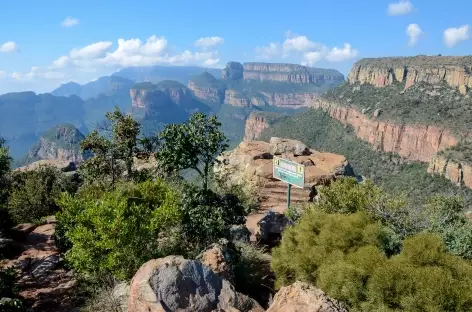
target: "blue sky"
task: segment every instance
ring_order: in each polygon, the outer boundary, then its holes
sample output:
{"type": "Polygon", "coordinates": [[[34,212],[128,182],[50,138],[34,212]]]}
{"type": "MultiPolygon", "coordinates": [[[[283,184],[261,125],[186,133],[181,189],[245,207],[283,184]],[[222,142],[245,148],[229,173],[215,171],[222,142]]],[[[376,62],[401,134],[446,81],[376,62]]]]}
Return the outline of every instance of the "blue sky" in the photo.
{"type": "Polygon", "coordinates": [[[472,22],[472,0],[437,1],[433,0],[399,0],[277,1],[273,0],[205,1],[176,0],[170,1],[125,1],[93,0],[69,1],[3,0],[0,5],[0,93],[27,90],[46,93],[66,81],[87,82],[127,66],[160,64],[169,65],[201,65],[220,68],[229,60],[302,63],[310,66],[336,68],[346,75],[355,60],[365,57],[404,56],[421,54],[466,55],[472,51],[472,43],[469,39],[469,26],[472,22]]]}

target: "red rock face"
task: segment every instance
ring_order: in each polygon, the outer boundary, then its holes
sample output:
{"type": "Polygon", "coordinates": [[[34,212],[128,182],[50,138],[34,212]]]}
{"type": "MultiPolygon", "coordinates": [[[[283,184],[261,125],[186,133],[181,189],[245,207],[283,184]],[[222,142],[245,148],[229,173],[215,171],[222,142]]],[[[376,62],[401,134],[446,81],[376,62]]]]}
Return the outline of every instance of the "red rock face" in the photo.
{"type": "Polygon", "coordinates": [[[324,100],[318,100],[314,102],[314,107],[325,110],[334,118],[345,124],[351,125],[359,138],[370,143],[374,149],[378,149],[386,152],[392,152],[412,160],[416,160],[425,162],[429,162],[432,156],[441,150],[456,145],[459,140],[448,130],[433,126],[409,125],[398,124],[391,122],[374,120],[370,119],[359,111],[352,107],[340,107],[324,100]]]}
{"type": "Polygon", "coordinates": [[[194,82],[190,81],[188,84],[188,88],[195,94],[195,96],[202,100],[206,100],[212,102],[218,103],[222,103],[224,99],[224,90],[221,90],[217,88],[204,88],[197,86],[194,82]]]}
{"type": "Polygon", "coordinates": [[[429,163],[428,172],[432,174],[438,174],[445,177],[458,186],[463,185],[469,188],[472,188],[472,165],[468,163],[463,162],[447,158],[446,156],[434,155],[429,163]]]}
{"type": "Polygon", "coordinates": [[[249,117],[246,121],[245,128],[245,135],[244,140],[249,141],[258,139],[263,131],[269,127],[269,125],[265,118],[261,116],[256,116],[255,114],[251,113],[249,117]]]}

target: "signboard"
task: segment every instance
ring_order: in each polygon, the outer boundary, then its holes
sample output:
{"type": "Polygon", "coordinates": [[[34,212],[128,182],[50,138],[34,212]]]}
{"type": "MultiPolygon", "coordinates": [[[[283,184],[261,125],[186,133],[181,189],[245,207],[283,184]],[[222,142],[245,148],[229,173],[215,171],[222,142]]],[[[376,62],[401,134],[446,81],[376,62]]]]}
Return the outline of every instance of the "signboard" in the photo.
{"type": "Polygon", "coordinates": [[[303,165],[278,157],[273,157],[273,177],[289,184],[300,188],[304,188],[304,174],[305,168],[303,165]]]}

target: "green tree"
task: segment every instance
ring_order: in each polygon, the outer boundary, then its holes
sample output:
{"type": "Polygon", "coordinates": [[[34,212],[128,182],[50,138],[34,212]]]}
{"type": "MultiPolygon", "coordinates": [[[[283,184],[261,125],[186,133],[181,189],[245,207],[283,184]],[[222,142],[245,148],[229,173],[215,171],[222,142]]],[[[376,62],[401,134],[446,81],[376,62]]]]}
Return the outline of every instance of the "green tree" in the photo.
{"type": "Polygon", "coordinates": [[[181,213],[178,203],[178,194],[167,184],[163,180],[143,182],[137,185],[130,183],[118,184],[114,191],[105,191],[92,185],[83,189],[75,196],[64,194],[60,199],[61,212],[57,214],[58,225],[61,229],[61,233],[70,243],[70,250],[66,252],[66,258],[77,271],[87,277],[94,278],[103,275],[111,274],[119,278],[130,278],[143,263],[151,259],[173,254],[178,254],[181,244],[178,229],[181,223],[181,213]]]}
{"type": "Polygon", "coordinates": [[[115,111],[107,113],[106,117],[111,126],[105,128],[105,135],[101,135],[98,130],[91,132],[81,143],[81,149],[92,152],[93,156],[84,162],[81,167],[81,172],[89,183],[97,181],[104,183],[108,182],[111,187],[114,187],[116,182],[126,173],[128,179],[133,179],[133,171],[134,157],[138,150],[138,137],[140,130],[140,124],[129,115],[124,115],[115,107],[115,111]]]}
{"type": "Polygon", "coordinates": [[[226,137],[220,129],[221,125],[216,116],[207,116],[202,113],[193,113],[187,123],[167,125],[159,135],[162,142],[157,157],[158,161],[169,171],[179,171],[185,169],[192,169],[196,171],[203,180],[202,186],[204,190],[208,189],[208,183],[211,169],[216,160],[217,156],[226,150],[228,146],[226,137]]]}
{"type": "Polygon", "coordinates": [[[38,222],[41,218],[55,214],[59,208],[56,202],[61,192],[67,192],[74,193],[77,187],[72,181],[70,176],[65,175],[55,168],[48,166],[42,166],[34,170],[14,172],[11,177],[11,186],[12,190],[8,202],[8,207],[10,214],[16,223],[38,222]]]}
{"type": "Polygon", "coordinates": [[[8,175],[11,165],[12,159],[9,154],[9,151],[5,144],[5,140],[0,137],[0,207],[5,203],[8,197],[9,184],[8,175]]]}

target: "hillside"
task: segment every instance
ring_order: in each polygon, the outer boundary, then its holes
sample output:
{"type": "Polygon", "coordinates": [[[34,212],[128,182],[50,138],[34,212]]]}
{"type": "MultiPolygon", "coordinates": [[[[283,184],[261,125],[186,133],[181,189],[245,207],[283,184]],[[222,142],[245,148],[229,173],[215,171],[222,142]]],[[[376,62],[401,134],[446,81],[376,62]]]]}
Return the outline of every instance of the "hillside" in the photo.
{"type": "Polygon", "coordinates": [[[389,192],[399,194],[405,194],[410,201],[415,204],[421,203],[427,196],[437,194],[444,194],[448,195],[455,194],[462,196],[468,201],[472,200],[472,190],[458,187],[446,179],[437,175],[433,176],[427,173],[427,165],[416,161],[409,161],[393,154],[379,151],[374,151],[368,143],[356,137],[356,133],[352,127],[344,125],[331,117],[328,113],[315,109],[309,109],[292,117],[286,117],[274,122],[270,127],[262,132],[261,139],[267,140],[274,136],[296,139],[306,143],[311,148],[321,151],[337,153],[346,156],[356,173],[372,180],[389,192]]]}
{"type": "Polygon", "coordinates": [[[86,131],[84,124],[85,113],[84,103],[78,96],[63,97],[59,97],[48,94],[36,94],[32,92],[19,92],[0,95],[0,135],[6,139],[12,154],[16,158],[22,156],[26,153],[33,143],[37,141],[42,133],[51,128],[59,124],[68,123],[73,125],[82,131],[86,131]]]}
{"type": "Polygon", "coordinates": [[[67,161],[77,163],[83,162],[87,157],[88,153],[83,153],[80,149],[80,144],[86,137],[75,127],[71,124],[61,124],[50,129],[43,133],[38,141],[33,145],[25,156],[17,162],[17,166],[24,166],[40,160],[56,160],[61,162],[65,162],[67,161]]]}
{"type": "Polygon", "coordinates": [[[51,92],[52,95],[59,96],[65,96],[76,95],[85,100],[95,98],[103,94],[109,96],[114,94],[118,92],[124,88],[127,92],[134,83],[134,81],[118,76],[104,76],[94,81],[81,85],[74,82],[70,82],[62,85],[56,89],[51,92]]]}

